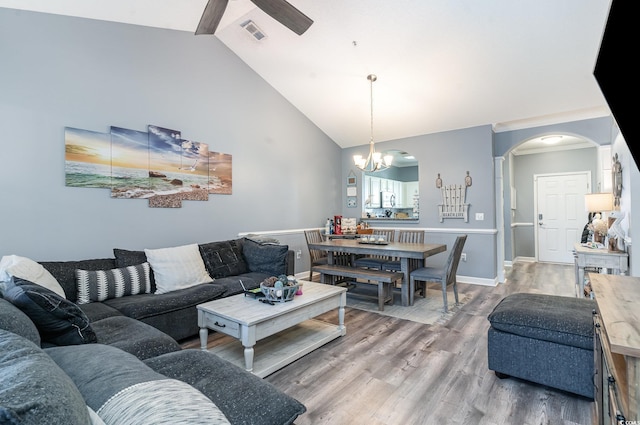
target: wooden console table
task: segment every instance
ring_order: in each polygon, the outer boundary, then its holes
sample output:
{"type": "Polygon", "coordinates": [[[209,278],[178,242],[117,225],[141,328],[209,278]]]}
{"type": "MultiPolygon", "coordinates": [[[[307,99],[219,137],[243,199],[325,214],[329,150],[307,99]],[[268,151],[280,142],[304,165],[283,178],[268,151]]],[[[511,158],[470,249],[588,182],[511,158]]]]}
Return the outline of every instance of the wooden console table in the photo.
{"type": "Polygon", "coordinates": [[[594,380],[596,387],[595,402],[595,413],[596,423],[600,425],[624,423],[619,421],[629,421],[634,424],[639,419],[640,407],[640,309],[640,278],[634,277],[590,273],[589,277],[595,297],[597,312],[594,316],[595,336],[594,340],[596,376],[594,380]]]}
{"type": "Polygon", "coordinates": [[[624,275],[628,269],[628,253],[621,251],[610,251],[605,248],[601,249],[585,247],[580,243],[574,243],[574,255],[576,271],[576,285],[577,297],[582,297],[584,292],[584,271],[585,267],[602,268],[611,269],[613,274],[619,274],[624,275]]]}

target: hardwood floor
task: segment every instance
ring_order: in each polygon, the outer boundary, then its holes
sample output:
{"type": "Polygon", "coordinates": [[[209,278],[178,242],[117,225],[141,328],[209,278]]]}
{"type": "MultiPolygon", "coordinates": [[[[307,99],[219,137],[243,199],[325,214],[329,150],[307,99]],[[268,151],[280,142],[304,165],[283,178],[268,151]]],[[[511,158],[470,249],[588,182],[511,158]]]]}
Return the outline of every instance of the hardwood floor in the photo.
{"type": "MultiPolygon", "coordinates": [[[[472,297],[446,325],[426,325],[348,308],[346,316],[347,335],[329,343],[264,379],[306,404],[307,412],[296,420],[296,424],[367,424],[465,424],[592,424],[592,402],[584,398],[512,378],[499,380],[487,367],[487,316],[503,297],[516,291],[574,296],[574,266],[530,263],[517,263],[507,274],[507,282],[494,287],[460,284],[472,297]]],[[[330,311],[319,318],[336,323],[337,313],[330,311]]]]}
{"type": "MultiPolygon", "coordinates": [[[[499,380],[487,367],[486,333],[489,326],[487,316],[500,299],[513,292],[532,292],[574,296],[574,266],[527,263],[518,263],[508,272],[507,282],[494,288],[474,285],[462,285],[473,297],[446,326],[423,325],[348,308],[346,317],[347,335],[330,343],[265,379],[304,403],[308,410],[295,424],[557,424],[592,424],[592,403],[584,398],[514,379],[499,380]]],[[[335,321],[335,313],[327,313],[322,319],[335,321]]]]}

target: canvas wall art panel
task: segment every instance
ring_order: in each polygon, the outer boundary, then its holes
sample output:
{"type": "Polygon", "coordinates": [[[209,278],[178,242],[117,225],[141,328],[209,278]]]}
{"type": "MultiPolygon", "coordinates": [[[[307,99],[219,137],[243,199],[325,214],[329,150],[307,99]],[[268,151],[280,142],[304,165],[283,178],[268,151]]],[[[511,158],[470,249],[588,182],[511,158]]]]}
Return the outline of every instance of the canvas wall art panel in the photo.
{"type": "Polygon", "coordinates": [[[65,177],[67,186],[105,188],[110,189],[112,198],[129,199],[146,199],[151,208],[180,208],[183,201],[207,201],[210,194],[232,194],[232,155],[210,151],[208,144],[182,138],[181,131],[148,124],[147,132],[112,126],[109,133],[102,133],[72,128],[65,128],[65,177]]]}
{"type": "Polygon", "coordinates": [[[65,127],[65,185],[72,187],[97,188],[111,188],[111,142],[109,133],[102,133],[74,128],[65,127]]]}
{"type": "Polygon", "coordinates": [[[145,132],[112,126],[110,130],[111,139],[112,169],[112,178],[111,195],[113,198],[136,199],[144,199],[151,194],[148,172],[149,167],[148,146],[148,134],[145,132]]]}
{"type": "Polygon", "coordinates": [[[232,155],[218,152],[209,152],[208,161],[209,170],[208,193],[213,194],[232,194],[232,155]]]}

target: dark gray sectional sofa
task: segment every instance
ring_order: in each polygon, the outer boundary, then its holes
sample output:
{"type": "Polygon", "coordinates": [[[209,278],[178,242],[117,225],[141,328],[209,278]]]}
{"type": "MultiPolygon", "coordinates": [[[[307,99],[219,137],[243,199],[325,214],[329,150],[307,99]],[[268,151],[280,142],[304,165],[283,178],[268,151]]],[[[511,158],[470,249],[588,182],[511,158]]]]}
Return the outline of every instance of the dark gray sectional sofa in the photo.
{"type": "MultiPolygon", "coordinates": [[[[91,321],[118,315],[122,315],[136,319],[159,329],[178,341],[198,335],[196,305],[212,300],[242,293],[241,279],[247,289],[257,288],[261,281],[270,276],[282,274],[294,274],[294,254],[287,246],[261,242],[245,238],[199,244],[199,248],[209,275],[215,280],[210,284],[204,284],[159,295],[155,294],[154,280],[152,275],[152,293],[113,298],[100,302],[80,305],[91,321]]],[[[89,259],[74,261],[40,262],[56,279],[64,289],[67,299],[76,303],[78,298],[75,270],[79,269],[90,270],[106,270],[136,265],[146,261],[145,252],[114,248],[114,258],[89,259]]]]}
{"type": "Polygon", "coordinates": [[[290,424],[307,409],[304,405],[256,376],[206,351],[181,348],[176,340],[198,335],[196,305],[209,300],[242,292],[240,278],[247,287],[257,287],[264,278],[276,274],[292,274],[292,254],[286,246],[262,244],[246,239],[199,245],[207,270],[215,281],[160,295],[151,293],[116,297],[97,302],[77,305],[75,270],[108,270],[145,260],[143,251],[114,250],[115,258],[41,263],[58,281],[67,295],[67,300],[39,285],[16,277],[3,286],[0,308],[0,424],[27,424],[62,423],[69,424],[174,423],[197,424],[290,424]]]}

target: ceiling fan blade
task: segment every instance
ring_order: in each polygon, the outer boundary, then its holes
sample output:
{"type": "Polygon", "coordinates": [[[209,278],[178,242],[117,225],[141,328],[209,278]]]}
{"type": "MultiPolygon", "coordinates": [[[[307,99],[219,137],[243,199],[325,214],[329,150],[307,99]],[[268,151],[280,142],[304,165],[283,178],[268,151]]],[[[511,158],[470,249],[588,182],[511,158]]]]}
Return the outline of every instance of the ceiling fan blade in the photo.
{"type": "Polygon", "coordinates": [[[209,0],[201,17],[200,21],[196,30],[195,35],[204,34],[214,34],[219,24],[227,6],[229,0],[209,0]]]}
{"type": "Polygon", "coordinates": [[[313,20],[312,20],[285,0],[251,0],[252,2],[266,13],[297,34],[301,35],[313,24],[313,20]]]}

